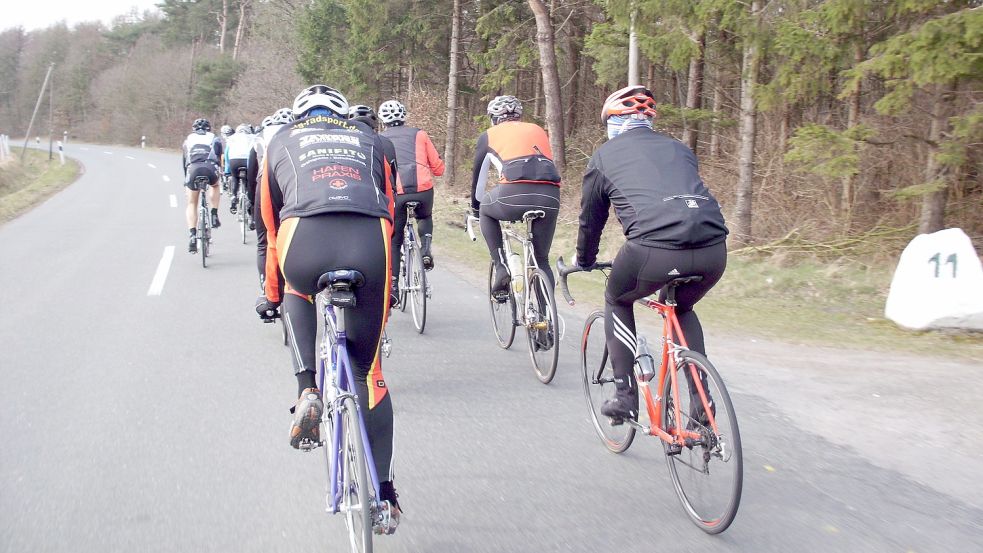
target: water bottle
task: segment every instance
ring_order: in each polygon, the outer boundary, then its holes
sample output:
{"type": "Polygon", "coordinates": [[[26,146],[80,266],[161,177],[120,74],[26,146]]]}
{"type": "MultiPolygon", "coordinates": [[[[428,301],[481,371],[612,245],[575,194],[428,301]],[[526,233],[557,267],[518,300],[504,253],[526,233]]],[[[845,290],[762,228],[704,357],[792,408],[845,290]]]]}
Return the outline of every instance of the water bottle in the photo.
{"type": "Polygon", "coordinates": [[[638,349],[634,367],[637,379],[642,382],[647,382],[651,380],[655,377],[655,365],[653,357],[647,343],[647,339],[643,336],[639,335],[637,340],[638,344],[638,349]]]}
{"type": "Polygon", "coordinates": [[[509,272],[510,271],[512,278],[512,284],[513,290],[517,293],[521,293],[523,289],[523,285],[522,262],[520,257],[517,253],[513,252],[508,257],[509,272]]]}

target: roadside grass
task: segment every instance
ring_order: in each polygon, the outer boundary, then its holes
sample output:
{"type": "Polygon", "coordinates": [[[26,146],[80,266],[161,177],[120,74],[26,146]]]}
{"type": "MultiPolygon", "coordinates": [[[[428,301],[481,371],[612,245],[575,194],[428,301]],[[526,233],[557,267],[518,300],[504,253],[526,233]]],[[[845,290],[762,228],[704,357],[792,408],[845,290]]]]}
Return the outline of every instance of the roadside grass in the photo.
{"type": "Polygon", "coordinates": [[[24,162],[20,162],[21,148],[11,147],[12,159],[0,166],[0,224],[6,223],[44,201],[76,180],[81,172],[81,165],[68,157],[64,166],[56,159],[49,161],[47,152],[28,149],[24,162]]]}
{"type": "MultiPolygon", "coordinates": [[[[725,276],[698,305],[697,311],[705,328],[711,333],[812,345],[837,346],[881,351],[950,355],[965,360],[983,360],[983,334],[951,331],[916,332],[899,328],[882,313],[895,266],[886,263],[867,265],[843,260],[828,262],[816,259],[740,256],[731,254],[725,276]]],[[[487,279],[488,261],[487,249],[479,234],[478,242],[472,243],[465,233],[463,224],[466,202],[439,196],[434,209],[437,256],[446,256],[471,269],[483,282],[487,279]]],[[[580,305],[603,306],[604,277],[599,272],[573,275],[569,280],[571,293],[580,305]]],[[[561,255],[568,263],[575,253],[577,221],[561,214],[551,251],[551,264],[561,255]]],[[[599,259],[613,259],[624,240],[613,216],[604,232],[599,259]]],[[[660,324],[656,316],[644,314],[642,309],[636,309],[636,315],[651,328],[660,324]]],[[[556,293],[559,304],[564,301],[558,285],[556,293]]]]}

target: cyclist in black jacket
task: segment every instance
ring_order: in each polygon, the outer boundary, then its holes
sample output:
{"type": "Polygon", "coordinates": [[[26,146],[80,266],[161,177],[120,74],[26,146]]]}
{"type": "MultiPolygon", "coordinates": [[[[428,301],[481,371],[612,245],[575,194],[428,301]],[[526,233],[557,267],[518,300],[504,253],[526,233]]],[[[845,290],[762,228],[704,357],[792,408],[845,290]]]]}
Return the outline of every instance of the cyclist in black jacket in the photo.
{"type": "Polygon", "coordinates": [[[632,368],[637,351],[633,301],[658,291],[672,278],[695,275],[703,276],[701,281],[680,286],[677,290],[677,316],[690,348],[705,354],[702,327],[692,307],[720,280],[726,265],[726,236],[728,232],[718,203],[700,178],[695,154],[680,142],[652,130],[652,120],[656,115],[654,98],[649,90],[640,86],[630,86],[613,93],[602,107],[601,119],[607,126],[609,140],[593,154],[584,177],[577,254],[577,265],[589,269],[596,261],[601,233],[613,204],[627,240],[615,258],[605,293],[606,306],[605,333],[617,390],[616,397],[603,405],[602,414],[614,418],[637,418],[638,396],[632,368]]]}

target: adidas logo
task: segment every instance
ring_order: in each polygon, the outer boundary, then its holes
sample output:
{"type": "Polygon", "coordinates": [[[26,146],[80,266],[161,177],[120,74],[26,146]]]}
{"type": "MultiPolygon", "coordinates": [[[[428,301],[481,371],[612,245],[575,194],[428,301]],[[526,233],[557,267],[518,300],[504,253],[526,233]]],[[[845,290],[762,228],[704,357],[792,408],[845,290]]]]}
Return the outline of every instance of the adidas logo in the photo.
{"type": "Polygon", "coordinates": [[[675,268],[671,270],[671,271],[667,273],[669,277],[670,276],[679,276],[680,274],[680,272],[676,269],[675,268]]]}

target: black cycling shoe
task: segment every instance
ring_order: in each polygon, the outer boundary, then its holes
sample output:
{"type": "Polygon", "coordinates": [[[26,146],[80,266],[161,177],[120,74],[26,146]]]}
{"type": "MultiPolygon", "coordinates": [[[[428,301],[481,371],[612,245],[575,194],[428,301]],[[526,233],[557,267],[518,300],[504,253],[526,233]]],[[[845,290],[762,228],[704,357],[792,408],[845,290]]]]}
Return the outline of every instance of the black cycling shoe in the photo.
{"type": "Polygon", "coordinates": [[[249,230],[253,231],[256,229],[256,225],[254,220],[250,220],[248,227],[249,227],[249,230]]]}
{"type": "Polygon", "coordinates": [[[509,288],[511,281],[511,277],[506,266],[496,261],[494,273],[493,284],[491,291],[491,294],[500,304],[507,300],[509,288]]]}
{"type": "Polygon", "coordinates": [[[422,262],[424,269],[428,271],[434,269],[434,258],[431,250],[432,236],[428,234],[422,237],[421,251],[422,255],[422,262]]]}
{"type": "Polygon", "coordinates": [[[238,206],[237,198],[233,198],[231,201],[230,206],[230,213],[232,214],[236,214],[237,212],[237,204],[238,206]]]}
{"type": "Polygon", "coordinates": [[[619,390],[614,399],[605,401],[601,408],[601,413],[611,419],[612,426],[619,425],[623,423],[625,419],[637,420],[638,414],[638,399],[636,394],[627,391],[623,393],[619,390]]]}
{"type": "Polygon", "coordinates": [[[221,222],[220,222],[218,217],[217,210],[213,210],[211,214],[211,224],[212,228],[218,228],[221,226],[221,222]]]}
{"type": "Polygon", "coordinates": [[[290,434],[290,445],[296,449],[310,450],[320,444],[319,427],[323,409],[323,405],[320,395],[320,391],[316,388],[306,388],[300,396],[294,409],[294,419],[292,423],[290,434]]]}
{"type": "Polygon", "coordinates": [[[193,234],[190,238],[188,249],[188,252],[192,254],[197,254],[197,237],[193,234]]]}

